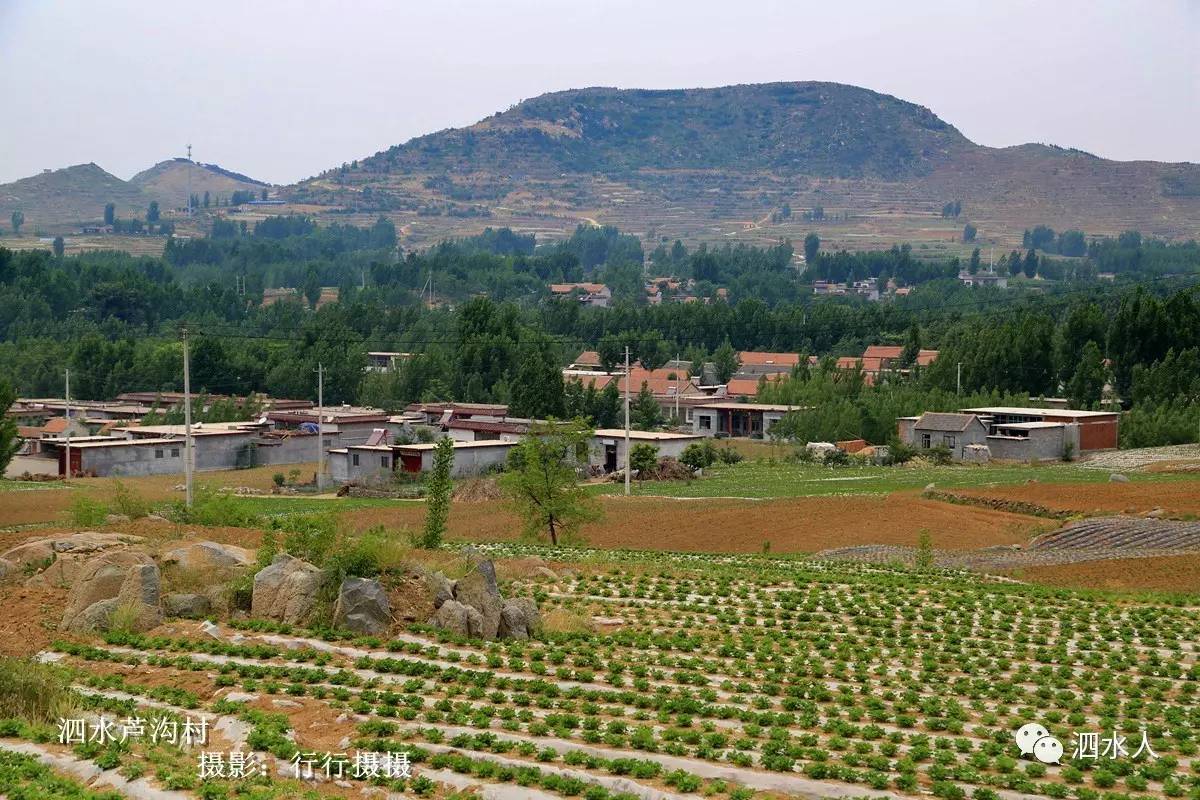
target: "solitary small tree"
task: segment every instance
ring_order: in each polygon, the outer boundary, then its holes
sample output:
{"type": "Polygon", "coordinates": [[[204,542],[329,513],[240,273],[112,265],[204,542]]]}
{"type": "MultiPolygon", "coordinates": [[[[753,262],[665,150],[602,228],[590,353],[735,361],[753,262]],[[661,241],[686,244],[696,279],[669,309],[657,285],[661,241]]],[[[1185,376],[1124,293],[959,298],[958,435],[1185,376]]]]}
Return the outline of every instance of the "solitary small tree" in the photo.
{"type": "Polygon", "coordinates": [[[160,219],[159,201],[151,201],[148,206],[147,210],[146,219],[147,223],[157,223],[160,219]]]}
{"type": "Polygon", "coordinates": [[[718,383],[726,383],[730,380],[740,367],[740,357],[727,339],[713,354],[713,362],[718,383]]]}
{"type": "Polygon", "coordinates": [[[426,485],[427,490],[425,527],[420,540],[420,546],[425,549],[436,549],[440,547],[444,537],[451,502],[452,488],[451,472],[454,460],[454,440],[448,436],[438,441],[435,453],[433,468],[426,485]]]}
{"type": "Polygon", "coordinates": [[[654,445],[644,442],[633,446],[630,452],[630,468],[638,474],[639,480],[644,480],[647,474],[657,466],[659,450],[654,445]]]}
{"type": "Polygon", "coordinates": [[[105,205],[104,210],[104,215],[103,217],[105,225],[113,225],[115,218],[115,204],[110,202],[105,205]]]}
{"type": "Polygon", "coordinates": [[[9,464],[19,448],[20,444],[17,424],[15,418],[8,416],[6,412],[16,400],[16,395],[11,385],[6,381],[0,381],[0,475],[3,475],[9,464]]]}
{"type": "Polygon", "coordinates": [[[935,563],[930,532],[926,529],[919,530],[915,562],[916,568],[921,571],[928,571],[933,568],[935,563]]]}
{"type": "Polygon", "coordinates": [[[61,235],[54,238],[52,244],[52,249],[53,253],[56,257],[61,258],[65,251],[65,240],[61,235]]]}
{"type": "Polygon", "coordinates": [[[553,546],[575,535],[582,524],[599,518],[601,513],[596,500],[579,485],[575,465],[585,458],[593,431],[579,419],[567,424],[538,424],[531,426],[528,436],[510,451],[506,471],[500,480],[500,485],[512,508],[523,521],[523,536],[536,540],[545,536],[553,546]]]}
{"type": "Polygon", "coordinates": [[[21,226],[25,223],[25,218],[22,211],[17,210],[12,212],[11,217],[11,223],[14,234],[19,234],[21,226]]]}
{"type": "Polygon", "coordinates": [[[814,233],[810,233],[806,235],[803,243],[806,262],[810,267],[818,254],[820,246],[820,240],[818,234],[814,233]]]}

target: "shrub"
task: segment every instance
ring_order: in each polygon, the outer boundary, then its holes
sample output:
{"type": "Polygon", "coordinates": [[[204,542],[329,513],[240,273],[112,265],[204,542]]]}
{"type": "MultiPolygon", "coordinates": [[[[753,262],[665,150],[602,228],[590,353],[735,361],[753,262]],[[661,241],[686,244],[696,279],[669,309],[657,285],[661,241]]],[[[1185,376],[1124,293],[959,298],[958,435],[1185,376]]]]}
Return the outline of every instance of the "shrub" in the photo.
{"type": "Polygon", "coordinates": [[[279,487],[283,486],[286,480],[286,476],[282,472],[278,472],[272,475],[272,480],[275,486],[279,487]]]}
{"type": "Polygon", "coordinates": [[[648,443],[639,443],[632,447],[629,458],[631,470],[635,471],[640,479],[644,479],[646,475],[654,470],[658,462],[658,448],[648,443]]]}
{"type": "Polygon", "coordinates": [[[707,438],[704,442],[689,444],[681,453],[679,461],[695,471],[711,466],[718,458],[717,450],[707,438]]]}
{"type": "Polygon", "coordinates": [[[68,515],[72,524],[76,527],[94,527],[104,523],[108,513],[108,508],[102,503],[84,495],[79,495],[72,502],[68,511],[68,515]]]}
{"type": "Polygon", "coordinates": [[[738,450],[731,446],[725,446],[717,450],[717,456],[721,463],[728,465],[736,464],[742,461],[744,457],[738,450]]]}
{"type": "Polygon", "coordinates": [[[150,513],[149,505],[139,494],[120,481],[114,483],[113,495],[117,512],[125,515],[132,519],[138,519],[146,517],[150,513]]]}
{"type": "Polygon", "coordinates": [[[34,723],[47,723],[71,716],[76,703],[76,696],[69,690],[69,677],[58,667],[29,660],[3,657],[0,661],[0,718],[18,718],[34,723]]]}

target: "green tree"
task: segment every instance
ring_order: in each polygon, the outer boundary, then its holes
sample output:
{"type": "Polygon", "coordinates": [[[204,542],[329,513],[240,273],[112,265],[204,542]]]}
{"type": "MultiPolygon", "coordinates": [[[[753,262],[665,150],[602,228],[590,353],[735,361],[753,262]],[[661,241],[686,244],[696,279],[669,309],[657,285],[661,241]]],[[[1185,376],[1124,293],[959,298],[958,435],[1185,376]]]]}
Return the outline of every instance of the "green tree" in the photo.
{"type": "Polygon", "coordinates": [[[320,298],[322,288],[320,279],[315,269],[310,267],[306,273],[303,286],[303,293],[311,308],[315,309],[320,298]]]}
{"type": "Polygon", "coordinates": [[[205,191],[203,195],[203,199],[202,203],[204,208],[210,208],[210,195],[209,191],[205,191]]]}
{"type": "Polygon", "coordinates": [[[935,565],[935,560],[930,533],[926,528],[919,531],[915,559],[915,565],[917,569],[924,572],[932,569],[935,565]]]}
{"type": "Polygon", "coordinates": [[[1102,354],[1096,341],[1088,341],[1083,349],[1079,363],[1067,387],[1072,406],[1076,408],[1090,408],[1097,405],[1101,399],[1106,379],[1106,371],[1102,354]]]}
{"type": "Polygon", "coordinates": [[[643,382],[640,390],[631,403],[630,412],[630,426],[639,430],[652,430],[658,427],[662,422],[661,408],[647,384],[643,382]]]}
{"type": "Polygon", "coordinates": [[[717,381],[723,384],[728,382],[740,368],[740,358],[727,338],[723,343],[713,354],[713,362],[716,372],[717,381]]]}
{"type": "Polygon", "coordinates": [[[25,223],[25,217],[22,211],[17,210],[12,212],[11,217],[11,223],[14,234],[19,234],[21,226],[25,223]]]}
{"type": "Polygon", "coordinates": [[[447,436],[438,441],[434,457],[433,468],[426,483],[426,515],[424,529],[419,542],[423,549],[436,549],[440,547],[444,537],[451,503],[452,487],[451,472],[454,461],[454,440],[447,436]]]}
{"type": "Polygon", "coordinates": [[[511,411],[514,416],[540,419],[562,416],[564,407],[564,386],[561,368],[556,355],[553,341],[547,335],[530,330],[524,334],[525,340],[518,350],[518,365],[512,389],[511,411]]]}
{"type": "Polygon", "coordinates": [[[20,444],[16,419],[7,415],[8,410],[16,400],[16,394],[10,383],[5,380],[0,380],[0,476],[2,476],[19,448],[20,444]]]}
{"type": "Polygon", "coordinates": [[[909,328],[907,339],[901,354],[900,359],[901,366],[906,368],[911,367],[916,364],[921,348],[921,335],[919,326],[915,323],[909,328]]]}
{"type": "Polygon", "coordinates": [[[1029,249],[1024,258],[1022,266],[1025,277],[1031,279],[1037,275],[1039,259],[1034,249],[1029,249]]]}
{"type": "Polygon", "coordinates": [[[963,242],[968,243],[975,241],[977,230],[975,226],[969,223],[964,225],[962,236],[963,242]]]}
{"type": "Polygon", "coordinates": [[[806,235],[803,245],[805,255],[806,263],[810,268],[817,257],[820,246],[820,240],[817,234],[814,232],[806,235]]]}
{"type": "Polygon", "coordinates": [[[638,475],[639,480],[644,480],[647,474],[654,470],[658,463],[659,449],[650,443],[642,442],[633,446],[630,452],[630,469],[638,475]]]}
{"type": "Polygon", "coordinates": [[[115,220],[115,204],[110,202],[105,205],[103,214],[104,224],[107,225],[112,225],[115,220]]]}
{"type": "Polygon", "coordinates": [[[148,206],[146,216],[147,223],[157,223],[160,218],[159,204],[158,201],[151,201],[148,206]]]}
{"type": "Polygon", "coordinates": [[[510,451],[507,469],[500,479],[500,485],[511,507],[523,521],[523,536],[536,540],[545,536],[552,545],[574,538],[582,524],[601,518],[597,500],[579,485],[576,464],[585,459],[593,431],[581,419],[570,423],[532,426],[528,436],[510,451]]]}
{"type": "Polygon", "coordinates": [[[56,258],[62,258],[65,251],[65,240],[61,235],[54,238],[52,244],[52,250],[56,258]]]}
{"type": "Polygon", "coordinates": [[[981,263],[981,255],[980,248],[976,247],[973,251],[969,263],[968,270],[969,274],[974,275],[978,273],[981,263]]]}

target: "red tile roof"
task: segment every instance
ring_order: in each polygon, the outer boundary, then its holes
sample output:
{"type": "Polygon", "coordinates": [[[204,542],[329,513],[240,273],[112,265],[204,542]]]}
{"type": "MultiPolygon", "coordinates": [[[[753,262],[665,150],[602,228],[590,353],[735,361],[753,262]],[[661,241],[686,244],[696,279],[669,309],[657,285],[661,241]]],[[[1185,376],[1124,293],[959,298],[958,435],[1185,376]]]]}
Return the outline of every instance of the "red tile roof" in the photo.
{"type": "Polygon", "coordinates": [[[750,351],[741,351],[738,356],[742,365],[751,366],[774,365],[790,367],[797,366],[800,362],[800,355],[793,353],[781,353],[750,351]]]}

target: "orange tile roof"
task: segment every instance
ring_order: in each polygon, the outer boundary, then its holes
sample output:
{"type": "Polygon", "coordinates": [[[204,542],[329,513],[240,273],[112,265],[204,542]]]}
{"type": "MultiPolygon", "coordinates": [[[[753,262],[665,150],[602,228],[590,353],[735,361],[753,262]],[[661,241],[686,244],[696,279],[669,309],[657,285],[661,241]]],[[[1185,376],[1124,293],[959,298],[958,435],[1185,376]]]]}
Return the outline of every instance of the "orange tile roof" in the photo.
{"type": "Polygon", "coordinates": [[[739,352],[739,358],[742,365],[752,366],[775,365],[790,367],[797,366],[800,362],[800,355],[793,353],[782,353],[747,351],[739,352]]]}
{"type": "Polygon", "coordinates": [[[582,283],[551,284],[549,288],[552,293],[561,294],[568,294],[573,291],[578,289],[588,293],[598,293],[603,291],[607,288],[605,284],[599,283],[582,283]]]}
{"type": "Polygon", "coordinates": [[[54,417],[47,421],[41,430],[45,433],[54,434],[61,433],[67,430],[68,424],[68,420],[64,417],[54,417]]]}
{"type": "Polygon", "coordinates": [[[584,350],[580,353],[575,360],[574,363],[590,366],[600,366],[600,359],[597,351],[584,350]]]}
{"type": "MultiPolygon", "coordinates": [[[[732,378],[726,386],[726,392],[728,396],[733,397],[741,396],[752,397],[756,397],[759,385],[759,379],[745,378],[732,378]]],[[[779,377],[764,376],[768,380],[779,381],[779,377]]]]}

